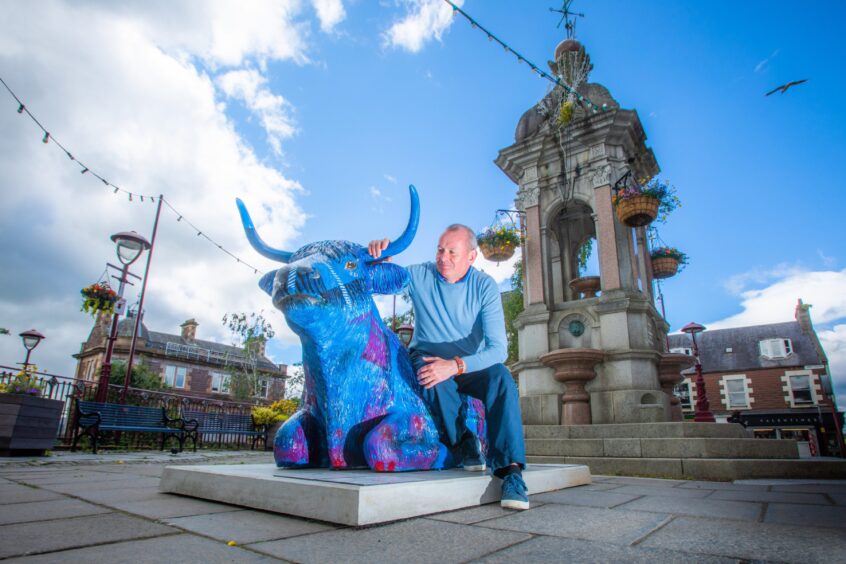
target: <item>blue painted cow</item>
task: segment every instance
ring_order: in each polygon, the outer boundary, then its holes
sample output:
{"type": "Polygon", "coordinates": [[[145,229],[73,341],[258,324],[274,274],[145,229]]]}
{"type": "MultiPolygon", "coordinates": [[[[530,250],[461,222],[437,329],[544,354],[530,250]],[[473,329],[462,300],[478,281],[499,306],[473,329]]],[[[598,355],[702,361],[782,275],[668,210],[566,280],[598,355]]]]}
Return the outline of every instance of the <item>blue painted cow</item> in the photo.
{"type": "MultiPolygon", "coordinates": [[[[273,305],[282,311],[289,326],[301,338],[305,376],[303,406],[279,430],[274,440],[274,457],[279,467],[330,467],[336,469],[368,467],[377,471],[400,471],[442,468],[454,465],[450,452],[440,441],[435,423],[424,400],[407,351],[383,322],[371,294],[395,294],[408,284],[408,273],[402,268],[383,259],[406,250],[414,238],[419,220],[419,199],[414,187],[410,185],[411,207],[409,221],[403,234],[388,246],[380,260],[374,260],[361,245],[345,241],[325,241],[308,244],[293,253],[270,248],[258,235],[243,202],[236,200],[247,237],[259,254],[286,265],[265,275],[258,285],[272,297],[273,305]]],[[[484,419],[480,402],[466,400],[468,428],[476,429],[484,441],[484,419]]]]}

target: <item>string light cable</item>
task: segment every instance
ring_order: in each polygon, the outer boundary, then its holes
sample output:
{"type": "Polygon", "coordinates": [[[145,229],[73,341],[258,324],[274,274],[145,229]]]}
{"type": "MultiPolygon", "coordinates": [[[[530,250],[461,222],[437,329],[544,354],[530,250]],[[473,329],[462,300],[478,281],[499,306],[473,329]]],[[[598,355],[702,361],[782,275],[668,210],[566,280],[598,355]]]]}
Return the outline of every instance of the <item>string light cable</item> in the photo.
{"type": "Polygon", "coordinates": [[[599,105],[594,103],[587,97],[577,92],[576,87],[569,85],[559,76],[553,76],[543,70],[507,44],[497,36],[483,26],[469,14],[449,0],[443,0],[452,7],[454,13],[458,13],[462,16],[470,23],[472,28],[477,28],[487,35],[489,41],[497,42],[505,51],[517,57],[518,63],[526,63],[530,69],[541,77],[549,81],[562,88],[595,113],[608,110],[607,104],[603,104],[599,105]]]}
{"type": "MultiPolygon", "coordinates": [[[[49,132],[47,128],[33,115],[29,109],[5,81],[1,76],[0,81],[18,105],[17,113],[28,116],[43,133],[42,142],[46,144],[51,143],[61,150],[70,160],[80,167],[81,174],[91,176],[97,179],[115,194],[120,192],[127,195],[128,201],[133,202],[137,200],[141,202],[148,201],[155,204],[158,197],[133,192],[120,187],[112,183],[86,165],[77,158],[49,132]]],[[[202,237],[224,253],[258,274],[259,270],[231,252],[209,236],[201,229],[186,219],[184,215],[172,206],[164,196],[160,196],[162,201],[177,217],[177,222],[184,223],[197,232],[197,237],[202,237]]]]}

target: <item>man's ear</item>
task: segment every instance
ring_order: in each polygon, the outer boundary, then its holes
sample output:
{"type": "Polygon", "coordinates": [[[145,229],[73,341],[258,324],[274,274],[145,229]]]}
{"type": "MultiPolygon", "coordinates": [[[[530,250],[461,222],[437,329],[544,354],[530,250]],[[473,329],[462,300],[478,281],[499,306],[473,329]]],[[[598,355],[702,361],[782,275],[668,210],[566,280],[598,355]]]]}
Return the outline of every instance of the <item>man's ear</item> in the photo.
{"type": "Polygon", "coordinates": [[[384,262],[372,264],[369,268],[372,292],[382,294],[394,294],[399,292],[409,284],[410,277],[406,269],[397,265],[384,262]]]}
{"type": "Polygon", "coordinates": [[[258,284],[260,288],[272,297],[273,287],[274,282],[277,271],[278,270],[274,270],[267,273],[261,278],[258,284]]]}
{"type": "Polygon", "coordinates": [[[472,266],[478,255],[478,249],[474,249],[470,252],[469,261],[472,266]]]}

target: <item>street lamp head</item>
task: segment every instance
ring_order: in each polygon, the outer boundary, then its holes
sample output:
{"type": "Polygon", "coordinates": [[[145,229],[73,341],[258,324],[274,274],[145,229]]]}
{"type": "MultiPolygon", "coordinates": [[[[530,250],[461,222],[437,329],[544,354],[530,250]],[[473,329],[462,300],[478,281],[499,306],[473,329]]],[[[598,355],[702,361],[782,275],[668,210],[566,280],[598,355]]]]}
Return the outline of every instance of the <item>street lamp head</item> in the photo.
{"type": "Polygon", "coordinates": [[[33,329],[26,331],[19,334],[27,351],[31,351],[38,346],[41,340],[42,340],[46,337],[39,332],[33,329]]]}
{"type": "Polygon", "coordinates": [[[397,334],[400,340],[404,346],[408,347],[412,339],[414,331],[414,325],[406,324],[402,324],[397,330],[397,334]]]}
{"type": "Polygon", "coordinates": [[[117,255],[121,263],[127,266],[133,263],[140,256],[143,251],[148,250],[151,246],[147,239],[132,230],[131,232],[123,232],[117,233],[111,236],[112,241],[116,243],[116,247],[117,255]]]}
{"type": "Polygon", "coordinates": [[[702,332],[706,329],[703,325],[695,323],[696,322],[692,322],[681,328],[682,332],[694,335],[698,333],[702,332]]]}

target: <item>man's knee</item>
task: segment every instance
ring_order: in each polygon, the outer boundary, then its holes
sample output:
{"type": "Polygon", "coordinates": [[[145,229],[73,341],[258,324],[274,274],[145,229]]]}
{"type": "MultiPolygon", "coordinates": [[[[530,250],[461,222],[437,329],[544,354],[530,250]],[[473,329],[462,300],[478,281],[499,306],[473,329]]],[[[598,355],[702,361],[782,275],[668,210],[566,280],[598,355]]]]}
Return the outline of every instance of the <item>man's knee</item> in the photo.
{"type": "Polygon", "coordinates": [[[513,376],[505,365],[501,363],[497,363],[487,369],[491,384],[492,385],[506,389],[515,389],[513,376]]]}

